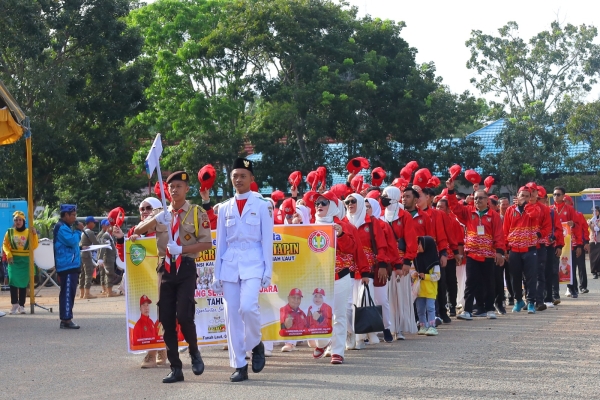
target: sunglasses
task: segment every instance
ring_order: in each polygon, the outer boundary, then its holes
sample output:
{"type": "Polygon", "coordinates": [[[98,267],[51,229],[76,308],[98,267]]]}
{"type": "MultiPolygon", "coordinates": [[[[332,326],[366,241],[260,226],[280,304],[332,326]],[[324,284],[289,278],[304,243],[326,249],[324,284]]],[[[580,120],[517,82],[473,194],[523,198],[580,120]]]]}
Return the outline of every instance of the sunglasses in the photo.
{"type": "Polygon", "coordinates": [[[320,200],[322,201],[317,201],[315,202],[315,206],[324,206],[324,207],[329,205],[330,203],[330,201],[328,200],[320,200]]]}
{"type": "Polygon", "coordinates": [[[554,198],[555,197],[558,197],[564,195],[561,193],[553,193],[554,198]]]}
{"type": "Polygon", "coordinates": [[[148,211],[152,211],[153,209],[153,207],[151,206],[147,206],[145,207],[141,207],[139,208],[140,212],[148,211]]]}
{"type": "Polygon", "coordinates": [[[488,199],[488,197],[475,197],[474,200],[484,200],[488,199]]]}
{"type": "Polygon", "coordinates": [[[353,204],[357,204],[357,200],[353,198],[351,199],[346,200],[343,202],[347,205],[353,204]]]}

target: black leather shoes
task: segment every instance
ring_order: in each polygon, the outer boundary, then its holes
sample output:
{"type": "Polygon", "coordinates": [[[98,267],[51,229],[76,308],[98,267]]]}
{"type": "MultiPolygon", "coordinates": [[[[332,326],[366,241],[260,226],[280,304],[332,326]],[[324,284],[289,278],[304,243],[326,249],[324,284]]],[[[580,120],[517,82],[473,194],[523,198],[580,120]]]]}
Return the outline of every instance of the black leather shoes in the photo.
{"type": "Polygon", "coordinates": [[[177,368],[171,367],[171,372],[161,381],[164,383],[173,383],[181,381],[184,381],[184,376],[181,368],[177,368]]]}
{"type": "Polygon", "coordinates": [[[71,320],[72,321],[66,322],[61,321],[60,324],[60,329],[80,329],[80,326],[76,324],[71,320]]]}
{"type": "Polygon", "coordinates": [[[205,369],[204,363],[201,357],[200,351],[196,351],[198,352],[195,354],[190,354],[192,365],[192,370],[195,375],[201,375],[204,371],[204,367],[205,369]]]}
{"type": "Polygon", "coordinates": [[[231,375],[230,380],[232,382],[240,382],[246,380],[248,380],[248,365],[245,365],[245,366],[241,368],[237,368],[233,374],[231,375]]]}
{"type": "Polygon", "coordinates": [[[262,340],[252,351],[252,370],[254,373],[258,373],[262,371],[265,365],[266,360],[264,350],[264,346],[262,340]]]}

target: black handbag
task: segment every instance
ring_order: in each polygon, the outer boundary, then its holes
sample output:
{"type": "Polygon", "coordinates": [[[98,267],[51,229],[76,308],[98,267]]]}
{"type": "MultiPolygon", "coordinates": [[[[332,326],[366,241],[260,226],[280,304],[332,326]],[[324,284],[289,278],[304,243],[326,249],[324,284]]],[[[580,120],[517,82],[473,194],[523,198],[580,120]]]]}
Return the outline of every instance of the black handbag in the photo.
{"type": "Polygon", "coordinates": [[[375,332],[380,332],[384,330],[384,327],[382,315],[382,306],[376,306],[372,299],[368,285],[364,284],[365,288],[364,289],[360,307],[354,305],[355,309],[354,322],[354,330],[356,334],[365,334],[375,332]],[[368,305],[367,302],[367,294],[368,296],[368,305]]]}

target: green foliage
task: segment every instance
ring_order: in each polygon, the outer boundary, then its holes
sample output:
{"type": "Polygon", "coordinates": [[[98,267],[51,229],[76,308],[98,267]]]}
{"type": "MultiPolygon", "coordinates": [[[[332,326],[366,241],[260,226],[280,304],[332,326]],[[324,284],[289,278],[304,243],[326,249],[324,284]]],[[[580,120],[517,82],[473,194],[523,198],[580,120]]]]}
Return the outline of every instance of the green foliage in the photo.
{"type": "Polygon", "coordinates": [[[38,233],[38,238],[46,238],[53,239],[53,229],[54,225],[58,222],[59,218],[59,214],[58,209],[53,209],[50,207],[46,206],[40,214],[35,217],[34,221],[34,225],[38,233]]]}

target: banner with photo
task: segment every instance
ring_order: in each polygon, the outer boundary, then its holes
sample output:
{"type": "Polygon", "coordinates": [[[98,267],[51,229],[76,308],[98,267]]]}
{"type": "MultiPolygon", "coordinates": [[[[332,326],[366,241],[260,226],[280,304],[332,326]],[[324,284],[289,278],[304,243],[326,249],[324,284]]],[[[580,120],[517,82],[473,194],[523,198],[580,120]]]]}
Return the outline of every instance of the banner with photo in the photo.
{"type": "Polygon", "coordinates": [[[559,262],[559,270],[558,274],[559,278],[559,283],[573,284],[572,269],[573,262],[572,264],[571,237],[571,227],[565,222],[562,223],[563,228],[564,240],[564,247],[563,247],[559,262]]]}
{"type": "MultiPolygon", "coordinates": [[[[268,288],[262,289],[259,298],[263,337],[264,341],[296,340],[326,338],[332,335],[332,308],[335,261],[335,233],[332,225],[279,225],[274,227],[273,248],[273,270],[272,283],[268,288]]],[[[127,285],[126,295],[127,306],[128,348],[130,352],[164,348],[161,325],[157,320],[158,285],[156,271],[157,261],[156,238],[145,238],[134,242],[126,241],[127,285]]],[[[195,295],[196,307],[195,320],[199,346],[226,344],[227,334],[224,315],[224,302],[221,294],[214,293],[210,287],[214,273],[216,234],[213,230],[213,248],[202,253],[196,260],[198,278],[195,295]]],[[[180,346],[187,345],[180,336],[180,346]]]]}

